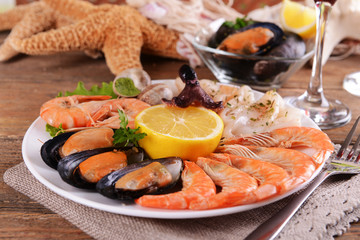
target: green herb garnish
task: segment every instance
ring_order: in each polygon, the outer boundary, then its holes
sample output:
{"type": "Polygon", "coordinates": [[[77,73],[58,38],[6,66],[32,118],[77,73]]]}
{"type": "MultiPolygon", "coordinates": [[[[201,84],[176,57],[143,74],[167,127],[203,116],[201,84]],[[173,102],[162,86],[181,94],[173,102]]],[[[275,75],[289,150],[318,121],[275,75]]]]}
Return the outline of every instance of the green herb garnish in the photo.
{"type": "Polygon", "coordinates": [[[225,21],[223,24],[226,26],[234,29],[237,30],[239,29],[255,23],[253,20],[249,19],[248,20],[246,15],[245,17],[241,18],[236,18],[235,22],[231,21],[225,21]]]}
{"type": "Polygon", "coordinates": [[[136,133],[139,129],[139,127],[135,129],[132,129],[126,126],[128,125],[128,120],[126,115],[123,111],[118,109],[119,117],[120,121],[120,128],[115,130],[113,137],[114,138],[113,143],[116,146],[126,146],[131,143],[135,146],[138,146],[138,141],[146,136],[146,133],[136,133]]]}
{"type": "Polygon", "coordinates": [[[49,132],[50,136],[53,137],[54,137],[65,132],[63,128],[62,129],[62,124],[59,124],[61,125],[57,128],[52,126],[48,124],[46,124],[46,131],[49,132]]]}

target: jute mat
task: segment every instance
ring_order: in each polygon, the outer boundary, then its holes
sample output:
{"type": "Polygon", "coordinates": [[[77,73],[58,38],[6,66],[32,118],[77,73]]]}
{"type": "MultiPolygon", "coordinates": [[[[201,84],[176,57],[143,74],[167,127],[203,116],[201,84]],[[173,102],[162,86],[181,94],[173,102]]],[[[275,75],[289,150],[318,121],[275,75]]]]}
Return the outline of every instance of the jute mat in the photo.
{"type": "MultiPolygon", "coordinates": [[[[207,218],[178,220],[141,218],[109,213],[81,205],[66,199],[53,192],[39,182],[28,170],[26,164],[22,163],[7,170],[4,175],[4,181],[13,188],[41,204],[64,218],[95,239],[216,239],[237,240],[242,239],[246,236],[260,224],[282,208],[293,195],[275,203],[256,209],[245,212],[224,216],[207,218]]],[[[332,239],[334,235],[340,235],[346,231],[352,221],[357,221],[360,216],[360,175],[349,178],[329,179],[318,188],[291,220],[278,237],[280,239],[332,239]]]]}

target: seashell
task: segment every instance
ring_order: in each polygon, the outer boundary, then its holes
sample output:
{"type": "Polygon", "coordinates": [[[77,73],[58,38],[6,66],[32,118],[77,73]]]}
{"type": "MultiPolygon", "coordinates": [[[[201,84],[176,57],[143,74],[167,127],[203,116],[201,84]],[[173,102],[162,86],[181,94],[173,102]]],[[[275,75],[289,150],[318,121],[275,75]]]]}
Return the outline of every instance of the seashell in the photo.
{"type": "Polygon", "coordinates": [[[181,158],[173,157],[156,159],[134,164],[113,172],[104,177],[95,185],[98,192],[107,197],[115,199],[126,200],[136,199],[145,194],[159,194],[172,187],[179,181],[183,166],[183,162],[181,158]]]}
{"type": "Polygon", "coordinates": [[[164,98],[169,100],[173,98],[173,92],[168,85],[161,83],[157,84],[153,84],[148,86],[139,94],[137,98],[151,105],[155,105],[160,104],[162,103],[162,99],[164,98]]]}

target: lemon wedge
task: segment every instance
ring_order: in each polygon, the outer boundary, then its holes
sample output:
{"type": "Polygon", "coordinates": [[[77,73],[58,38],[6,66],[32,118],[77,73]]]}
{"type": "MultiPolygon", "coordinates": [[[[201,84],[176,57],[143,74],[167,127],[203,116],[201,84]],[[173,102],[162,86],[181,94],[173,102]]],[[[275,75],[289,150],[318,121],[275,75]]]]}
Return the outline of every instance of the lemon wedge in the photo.
{"type": "Polygon", "coordinates": [[[143,148],[151,158],[178,157],[194,161],[200,156],[206,156],[215,150],[219,143],[223,131],[224,125],[222,120],[214,111],[201,107],[189,107],[185,108],[173,107],[169,107],[165,105],[156,105],[142,111],[135,119],[135,126],[140,128],[140,132],[148,134],[147,136],[139,141],[139,145],[143,148]]]}
{"type": "Polygon", "coordinates": [[[290,31],[296,33],[302,37],[302,38],[307,39],[314,37],[316,32],[316,12],[314,8],[308,7],[300,3],[287,0],[283,0],[280,19],[282,25],[285,30],[290,31]]]}

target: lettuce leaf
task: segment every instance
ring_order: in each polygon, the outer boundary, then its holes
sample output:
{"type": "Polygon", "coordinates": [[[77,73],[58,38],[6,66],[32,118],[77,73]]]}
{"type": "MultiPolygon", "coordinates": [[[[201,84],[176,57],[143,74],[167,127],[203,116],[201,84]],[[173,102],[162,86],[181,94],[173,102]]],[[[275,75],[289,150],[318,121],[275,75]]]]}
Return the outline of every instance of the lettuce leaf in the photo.
{"type": "Polygon", "coordinates": [[[58,97],[68,96],[77,95],[108,95],[115,99],[118,96],[114,93],[113,89],[112,82],[107,83],[103,82],[102,81],[102,86],[100,87],[96,85],[93,85],[90,90],[86,89],[83,82],[81,81],[79,82],[78,83],[76,88],[73,92],[67,91],[63,94],[61,91],[57,96],[58,97]]]}

